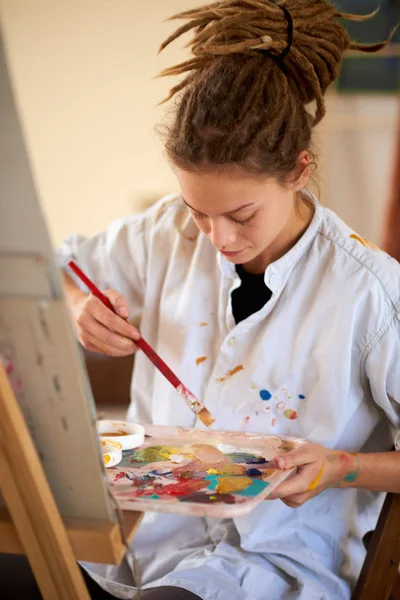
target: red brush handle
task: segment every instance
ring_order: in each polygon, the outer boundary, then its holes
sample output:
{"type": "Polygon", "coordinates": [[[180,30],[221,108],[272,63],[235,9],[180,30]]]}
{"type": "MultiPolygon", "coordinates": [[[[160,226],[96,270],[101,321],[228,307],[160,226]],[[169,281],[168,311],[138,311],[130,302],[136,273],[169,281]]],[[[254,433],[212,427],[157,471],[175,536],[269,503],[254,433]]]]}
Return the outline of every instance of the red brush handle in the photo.
{"type": "MultiPolygon", "coordinates": [[[[135,340],[135,344],[142,350],[149,359],[176,389],[183,384],[168,366],[148,343],[142,338],[138,340],[135,340]]],[[[117,314],[110,301],[97,287],[83,272],[74,261],[70,260],[68,265],[71,269],[88,288],[92,294],[96,297],[108,308],[113,312],[117,314]]]]}
{"type": "Polygon", "coordinates": [[[96,297],[108,308],[113,312],[117,314],[109,299],[100,291],[97,287],[83,272],[74,261],[70,260],[68,265],[71,269],[88,288],[92,294],[96,297]]]}

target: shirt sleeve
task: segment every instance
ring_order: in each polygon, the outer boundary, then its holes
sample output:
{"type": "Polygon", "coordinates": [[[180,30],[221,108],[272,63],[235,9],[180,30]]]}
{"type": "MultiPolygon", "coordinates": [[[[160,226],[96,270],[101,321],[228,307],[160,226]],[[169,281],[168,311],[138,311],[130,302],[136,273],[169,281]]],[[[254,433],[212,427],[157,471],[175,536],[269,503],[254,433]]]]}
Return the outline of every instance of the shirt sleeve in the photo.
{"type": "Polygon", "coordinates": [[[396,450],[400,450],[400,313],[393,316],[388,326],[384,331],[367,356],[365,365],[368,379],[373,399],[383,410],[389,419],[393,427],[394,435],[394,442],[396,450]]]}
{"type": "Polygon", "coordinates": [[[135,320],[140,318],[143,308],[146,279],[146,270],[148,250],[148,243],[151,225],[147,214],[143,213],[116,221],[106,231],[89,238],[74,234],[66,239],[56,253],[56,259],[59,266],[71,275],[82,290],[87,291],[86,287],[72,272],[68,267],[69,260],[75,260],[82,269],[96,284],[101,289],[112,289],[118,291],[126,298],[130,311],[130,318],[135,320]]]}

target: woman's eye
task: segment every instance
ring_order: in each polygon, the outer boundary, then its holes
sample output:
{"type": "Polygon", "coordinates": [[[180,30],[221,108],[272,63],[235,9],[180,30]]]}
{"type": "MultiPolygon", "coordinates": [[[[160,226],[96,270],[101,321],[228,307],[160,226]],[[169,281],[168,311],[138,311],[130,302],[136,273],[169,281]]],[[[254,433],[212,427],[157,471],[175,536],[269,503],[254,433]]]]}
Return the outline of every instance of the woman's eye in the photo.
{"type": "Polygon", "coordinates": [[[253,219],[255,215],[255,213],[249,217],[248,218],[244,220],[240,220],[232,219],[234,222],[242,226],[245,226],[249,224],[253,219]]]}
{"type": "Polygon", "coordinates": [[[199,213],[195,211],[192,209],[191,212],[193,217],[197,219],[202,219],[206,218],[206,215],[202,213],[199,213]]]}

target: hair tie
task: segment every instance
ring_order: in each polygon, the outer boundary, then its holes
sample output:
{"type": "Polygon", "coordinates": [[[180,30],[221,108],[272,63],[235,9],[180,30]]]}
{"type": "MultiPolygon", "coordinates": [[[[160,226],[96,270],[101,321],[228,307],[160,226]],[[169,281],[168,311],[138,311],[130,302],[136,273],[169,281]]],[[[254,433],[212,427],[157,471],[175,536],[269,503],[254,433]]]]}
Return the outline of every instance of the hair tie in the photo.
{"type": "Polygon", "coordinates": [[[288,33],[287,31],[288,38],[287,47],[283,50],[281,54],[277,56],[273,54],[271,54],[269,50],[259,48],[257,51],[268,57],[275,61],[282,70],[285,70],[284,61],[290,50],[293,42],[293,20],[291,15],[289,11],[286,7],[277,5],[284,13],[287,21],[288,27],[288,33]]]}

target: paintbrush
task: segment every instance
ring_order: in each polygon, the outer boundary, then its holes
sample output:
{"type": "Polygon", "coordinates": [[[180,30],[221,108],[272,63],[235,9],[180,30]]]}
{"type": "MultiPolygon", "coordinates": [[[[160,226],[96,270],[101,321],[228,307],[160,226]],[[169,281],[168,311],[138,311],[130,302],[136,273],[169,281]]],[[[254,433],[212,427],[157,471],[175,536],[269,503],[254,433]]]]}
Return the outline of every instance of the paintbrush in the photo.
{"type": "MultiPolygon", "coordinates": [[[[142,337],[138,340],[135,340],[135,344],[142,350],[149,359],[155,366],[175,388],[182,397],[190,409],[197,415],[204,425],[208,427],[215,421],[211,414],[201,401],[185,386],[149,344],[142,338],[142,337]]],[[[72,259],[68,264],[71,269],[88,288],[92,294],[100,300],[108,309],[117,314],[110,301],[96,286],[82,271],[72,259]]]]}

